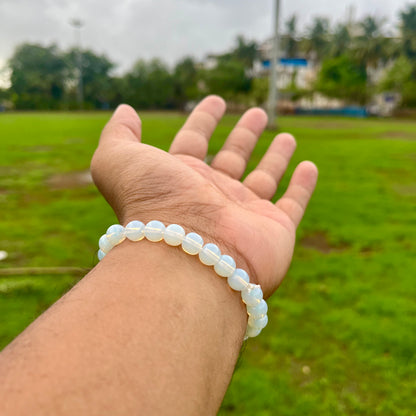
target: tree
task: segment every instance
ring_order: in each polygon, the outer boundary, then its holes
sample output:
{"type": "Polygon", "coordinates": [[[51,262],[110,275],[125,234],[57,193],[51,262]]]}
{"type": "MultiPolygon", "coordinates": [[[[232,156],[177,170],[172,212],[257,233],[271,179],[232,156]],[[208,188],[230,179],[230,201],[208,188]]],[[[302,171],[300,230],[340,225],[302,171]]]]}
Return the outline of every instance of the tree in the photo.
{"type": "Polygon", "coordinates": [[[8,63],[11,70],[11,85],[10,89],[15,107],[18,109],[55,109],[60,107],[62,98],[64,93],[65,71],[66,66],[63,58],[55,45],[45,47],[35,44],[26,44],[19,45],[8,63]]]}
{"type": "Polygon", "coordinates": [[[414,64],[407,56],[403,55],[397,59],[380,83],[380,90],[394,92],[401,94],[401,105],[404,107],[416,107],[416,81],[413,77],[414,68],[414,64]]]}
{"type": "Polygon", "coordinates": [[[400,12],[400,21],[401,39],[400,50],[402,55],[398,58],[391,69],[386,75],[381,84],[381,88],[398,92],[400,92],[402,97],[402,106],[406,107],[416,107],[416,5],[409,5],[406,10],[400,12]]]}
{"type": "Polygon", "coordinates": [[[174,99],[174,86],[173,77],[164,63],[158,59],[154,59],[149,62],[142,60],[137,61],[132,70],[123,77],[123,96],[128,103],[137,108],[148,109],[165,109],[173,107],[174,99]]]}
{"type": "Polygon", "coordinates": [[[186,57],[177,63],[174,70],[173,80],[174,88],[175,105],[183,109],[187,101],[197,99],[199,95],[197,84],[198,80],[198,71],[196,65],[194,61],[191,57],[186,57]]]}
{"type": "Polygon", "coordinates": [[[266,103],[268,98],[269,84],[269,79],[267,78],[253,78],[250,93],[250,98],[252,98],[255,103],[255,105],[260,106],[264,106],[266,103]]]}
{"type": "Polygon", "coordinates": [[[241,63],[246,69],[250,70],[253,66],[254,62],[257,57],[258,53],[258,44],[254,41],[247,41],[243,36],[239,35],[236,40],[237,44],[235,48],[230,51],[223,54],[218,55],[214,55],[218,62],[237,61],[241,63]]]}
{"type": "Polygon", "coordinates": [[[347,53],[351,46],[351,36],[349,30],[348,25],[344,24],[338,24],[334,32],[331,37],[330,47],[329,54],[332,57],[338,57],[347,53]]]}
{"type": "Polygon", "coordinates": [[[251,69],[257,56],[257,52],[258,46],[255,41],[248,41],[241,35],[237,37],[237,45],[231,54],[232,58],[241,62],[247,69],[251,69]]]}
{"type": "Polygon", "coordinates": [[[314,59],[320,62],[328,53],[329,43],[329,29],[330,27],[328,18],[318,17],[314,19],[314,20],[312,25],[307,32],[306,37],[306,52],[312,55],[314,59]]]}
{"type": "Polygon", "coordinates": [[[240,95],[246,93],[250,90],[251,80],[246,74],[246,69],[243,63],[239,61],[230,59],[231,60],[226,60],[220,61],[216,67],[210,70],[205,70],[202,76],[208,93],[222,95],[225,99],[234,100],[240,95]]]}
{"type": "Polygon", "coordinates": [[[324,60],[315,85],[316,90],[330,97],[343,99],[350,103],[357,104],[365,104],[367,100],[367,75],[365,65],[364,65],[346,54],[336,58],[332,58],[324,60]]]}
{"type": "MultiPolygon", "coordinates": [[[[109,60],[105,55],[98,55],[90,50],[80,51],[80,58],[82,66],[82,79],[84,99],[87,108],[102,108],[108,107],[112,96],[114,96],[112,79],[110,73],[114,67],[114,63],[109,60]]],[[[72,49],[65,55],[67,67],[69,72],[67,79],[72,87],[70,93],[71,98],[75,101],[76,93],[76,87],[78,80],[78,74],[77,59],[79,51],[76,49],[72,49]]]]}
{"type": "Polygon", "coordinates": [[[10,94],[9,90],[4,88],[0,88],[0,112],[2,107],[3,102],[8,101],[10,98],[10,94]]]}
{"type": "Polygon", "coordinates": [[[285,52],[286,57],[292,58],[297,57],[298,53],[298,41],[296,40],[297,30],[297,16],[293,14],[285,24],[286,28],[286,33],[283,37],[283,48],[285,52]]]}
{"type": "Polygon", "coordinates": [[[367,68],[376,68],[381,61],[387,61],[389,57],[387,41],[383,33],[383,27],[385,23],[385,19],[378,19],[368,15],[360,24],[362,34],[355,39],[354,56],[359,60],[365,64],[367,68]]]}
{"type": "Polygon", "coordinates": [[[400,27],[401,25],[402,44],[402,48],[403,52],[408,58],[412,60],[416,60],[416,5],[409,5],[407,9],[399,14],[401,20],[400,27]]]}

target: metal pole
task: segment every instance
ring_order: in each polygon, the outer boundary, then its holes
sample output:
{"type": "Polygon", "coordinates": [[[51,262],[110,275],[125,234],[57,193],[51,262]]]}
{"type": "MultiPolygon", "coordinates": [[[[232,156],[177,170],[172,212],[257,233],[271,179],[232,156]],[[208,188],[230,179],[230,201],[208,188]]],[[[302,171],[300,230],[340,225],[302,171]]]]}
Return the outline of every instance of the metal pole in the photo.
{"type": "Polygon", "coordinates": [[[75,28],[76,32],[76,42],[77,46],[76,51],[76,58],[78,70],[78,78],[77,95],[77,99],[79,107],[81,110],[83,107],[84,98],[83,89],[82,64],[81,40],[81,30],[84,24],[81,20],[77,19],[73,19],[70,24],[75,28]]]}
{"type": "Polygon", "coordinates": [[[280,0],[275,0],[275,11],[274,34],[272,46],[272,51],[270,59],[270,66],[269,87],[268,110],[268,129],[277,129],[277,121],[276,123],[277,115],[278,92],[277,89],[277,62],[279,55],[279,36],[278,32],[279,22],[280,0]]]}

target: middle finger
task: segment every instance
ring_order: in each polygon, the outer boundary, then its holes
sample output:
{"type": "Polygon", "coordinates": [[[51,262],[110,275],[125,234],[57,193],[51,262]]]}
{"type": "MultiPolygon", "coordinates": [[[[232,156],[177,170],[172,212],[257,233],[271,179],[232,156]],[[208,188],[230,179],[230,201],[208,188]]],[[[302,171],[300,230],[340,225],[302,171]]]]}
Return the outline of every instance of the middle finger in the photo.
{"type": "Polygon", "coordinates": [[[247,163],[256,144],[267,123],[267,115],[261,108],[254,108],[247,111],[241,118],[226,140],[223,146],[214,159],[211,164],[212,167],[223,172],[234,179],[240,179],[244,173],[247,163]]]}

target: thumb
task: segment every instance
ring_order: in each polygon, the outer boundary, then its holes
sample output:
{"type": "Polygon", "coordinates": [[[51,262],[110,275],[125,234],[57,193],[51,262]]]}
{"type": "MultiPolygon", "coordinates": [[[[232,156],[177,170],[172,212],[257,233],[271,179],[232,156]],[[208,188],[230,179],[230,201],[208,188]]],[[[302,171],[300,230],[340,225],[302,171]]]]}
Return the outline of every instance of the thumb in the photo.
{"type": "Polygon", "coordinates": [[[124,104],[120,104],[117,108],[104,128],[100,137],[100,145],[104,144],[108,142],[132,141],[136,142],[141,140],[141,121],[135,110],[131,106],[124,104]]]}

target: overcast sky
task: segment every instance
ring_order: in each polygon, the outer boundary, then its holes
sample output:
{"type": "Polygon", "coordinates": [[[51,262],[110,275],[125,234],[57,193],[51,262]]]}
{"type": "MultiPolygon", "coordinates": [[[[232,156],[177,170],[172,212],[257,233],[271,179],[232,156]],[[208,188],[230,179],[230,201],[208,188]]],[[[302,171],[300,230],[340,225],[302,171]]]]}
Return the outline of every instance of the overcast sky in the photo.
{"type": "MultiPolygon", "coordinates": [[[[55,43],[62,48],[67,48],[73,45],[76,39],[75,31],[68,22],[75,17],[80,19],[86,24],[82,30],[82,45],[99,53],[104,53],[119,66],[119,72],[127,69],[139,58],[162,57],[169,65],[186,55],[192,55],[198,59],[209,53],[221,53],[232,45],[237,35],[242,34],[248,38],[262,40],[271,35],[274,0],[0,0],[0,67],[10,57],[16,45],[23,42],[34,42],[46,45],[55,43]]],[[[315,16],[322,15],[330,17],[333,23],[346,19],[348,6],[353,4],[356,19],[368,14],[387,18],[392,29],[397,23],[399,10],[403,10],[407,5],[416,3],[405,0],[355,0],[348,2],[333,0],[281,0],[281,21],[283,22],[294,13],[298,15],[300,31],[304,30],[315,16]]]]}

